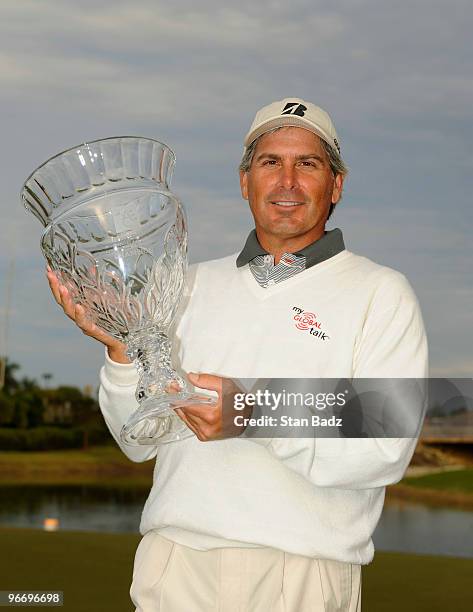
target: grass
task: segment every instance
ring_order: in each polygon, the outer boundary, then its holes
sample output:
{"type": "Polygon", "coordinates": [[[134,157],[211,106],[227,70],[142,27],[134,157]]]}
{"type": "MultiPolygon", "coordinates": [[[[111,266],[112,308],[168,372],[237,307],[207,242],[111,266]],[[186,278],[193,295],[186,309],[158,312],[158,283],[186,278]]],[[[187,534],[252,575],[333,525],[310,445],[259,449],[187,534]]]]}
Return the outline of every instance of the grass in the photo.
{"type": "Polygon", "coordinates": [[[432,489],[444,491],[450,491],[468,493],[473,494],[473,468],[462,469],[430,474],[416,477],[404,478],[403,483],[410,486],[426,489],[432,489]]]}
{"type": "Polygon", "coordinates": [[[380,552],[375,554],[375,558],[372,564],[363,569],[363,612],[443,612],[466,612],[471,610],[471,577],[473,570],[473,559],[463,559],[447,557],[380,552]]]}
{"type": "MultiPolygon", "coordinates": [[[[154,460],[141,463],[135,463],[129,460],[116,445],[89,448],[85,450],[66,450],[31,452],[0,451],[0,484],[99,484],[104,482],[104,477],[109,481],[124,485],[151,486],[154,460]]],[[[468,468],[414,477],[405,478],[401,483],[403,487],[428,490],[467,494],[473,494],[473,468],[468,468]]]]}
{"type": "Polygon", "coordinates": [[[86,450],[68,450],[29,452],[6,451],[0,452],[0,484],[33,484],[37,485],[66,484],[101,484],[105,480],[111,484],[116,483],[122,486],[150,486],[152,482],[152,473],[154,465],[154,461],[135,463],[131,461],[115,446],[91,447],[86,450]]]}
{"type": "MultiPolygon", "coordinates": [[[[1,553],[0,558],[0,590],[64,590],[65,612],[132,612],[134,608],[129,598],[129,587],[131,580],[134,553],[140,537],[134,534],[114,534],[66,532],[49,533],[28,529],[0,528],[1,553]]],[[[394,553],[377,553],[374,562],[363,569],[363,612],[431,612],[449,610],[460,612],[470,610],[471,580],[473,560],[394,553]]]]}
{"type": "Polygon", "coordinates": [[[50,533],[28,529],[0,528],[1,551],[0,560],[0,590],[64,590],[64,605],[62,610],[74,612],[91,612],[96,611],[131,612],[134,608],[131,603],[128,593],[135,551],[140,536],[133,534],[120,534],[61,532],[50,533]]]}

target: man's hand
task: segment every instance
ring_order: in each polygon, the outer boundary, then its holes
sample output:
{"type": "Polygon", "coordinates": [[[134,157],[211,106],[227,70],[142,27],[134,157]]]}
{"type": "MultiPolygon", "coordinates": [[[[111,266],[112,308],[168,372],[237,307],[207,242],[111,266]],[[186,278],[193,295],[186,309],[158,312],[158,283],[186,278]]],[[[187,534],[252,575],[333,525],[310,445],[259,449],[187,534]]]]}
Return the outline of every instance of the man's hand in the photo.
{"type": "Polygon", "coordinates": [[[65,313],[81,330],[86,335],[98,341],[107,346],[109,357],[114,361],[120,363],[131,363],[126,354],[126,346],[122,343],[101,330],[87,318],[85,309],[82,306],[74,304],[69,291],[64,285],[61,285],[56,275],[48,266],[46,274],[48,279],[49,284],[55,300],[62,308],[65,313]]]}
{"type": "MultiPolygon", "coordinates": [[[[178,415],[195,434],[200,441],[209,441],[235,437],[241,434],[245,428],[234,424],[234,419],[236,415],[250,416],[251,408],[238,411],[234,409],[234,395],[242,392],[232,380],[208,374],[202,374],[188,373],[188,380],[196,387],[218,392],[218,396],[214,404],[188,406],[174,409],[178,415]]],[[[173,384],[170,390],[175,389],[173,384]]]]}

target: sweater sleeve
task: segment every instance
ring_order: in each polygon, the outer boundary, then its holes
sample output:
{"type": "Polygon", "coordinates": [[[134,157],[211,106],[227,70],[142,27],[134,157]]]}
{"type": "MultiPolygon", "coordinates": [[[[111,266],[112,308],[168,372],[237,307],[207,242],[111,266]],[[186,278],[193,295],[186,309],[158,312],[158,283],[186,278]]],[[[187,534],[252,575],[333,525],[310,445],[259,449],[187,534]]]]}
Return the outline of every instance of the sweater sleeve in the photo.
{"type": "MultiPolygon", "coordinates": [[[[288,467],[318,486],[351,489],[360,489],[380,487],[395,483],[401,479],[410,461],[418,438],[340,438],[292,439],[274,438],[267,445],[267,440],[260,441],[271,453],[288,467]]],[[[353,378],[410,378],[425,379],[428,374],[427,360],[428,356],[426,336],[418,302],[408,282],[401,274],[391,271],[387,283],[383,283],[373,297],[355,345],[353,361],[353,378]]],[[[416,417],[421,420],[425,406],[425,401],[416,417]]]]}
{"type": "Polygon", "coordinates": [[[120,439],[120,431],[130,416],[138,406],[135,396],[135,392],[138,379],[138,374],[133,364],[122,364],[112,361],[108,355],[107,349],[105,349],[105,363],[100,372],[99,404],[106,424],[111,434],[125,455],[134,462],[143,462],[157,456],[157,447],[152,445],[140,446],[133,446],[123,443],[120,439]]]}

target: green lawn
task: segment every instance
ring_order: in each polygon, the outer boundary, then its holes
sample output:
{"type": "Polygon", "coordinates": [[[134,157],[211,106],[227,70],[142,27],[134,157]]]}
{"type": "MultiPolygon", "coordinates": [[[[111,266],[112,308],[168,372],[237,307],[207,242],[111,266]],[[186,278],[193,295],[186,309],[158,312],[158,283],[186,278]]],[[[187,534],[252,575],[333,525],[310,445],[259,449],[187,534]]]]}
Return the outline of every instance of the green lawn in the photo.
{"type": "MultiPolygon", "coordinates": [[[[27,529],[0,528],[0,590],[35,590],[63,590],[65,604],[62,609],[68,612],[132,612],[133,608],[128,594],[135,548],[139,540],[139,535],[66,532],[49,533],[27,529]]],[[[473,571],[473,560],[442,557],[409,555],[397,553],[377,553],[374,562],[363,570],[363,612],[465,612],[471,609],[471,578],[473,571]]]]}
{"type": "Polygon", "coordinates": [[[141,463],[134,463],[125,456],[118,447],[112,446],[92,447],[85,451],[81,450],[68,450],[28,452],[4,451],[0,452],[0,484],[33,484],[37,485],[46,484],[97,484],[106,482],[116,482],[120,485],[151,486],[154,460],[141,463]]]}
{"type": "Polygon", "coordinates": [[[363,612],[466,612],[471,610],[471,584],[473,572],[473,559],[463,559],[446,557],[377,552],[372,564],[363,569],[363,612]]]}
{"type": "Polygon", "coordinates": [[[473,468],[463,469],[441,472],[420,476],[405,478],[398,484],[387,488],[387,497],[400,498],[429,505],[460,508],[466,510],[473,510],[473,468]]]}
{"type": "MultiPolygon", "coordinates": [[[[139,540],[139,535],[71,532],[57,532],[51,533],[28,529],[0,528],[0,590],[64,590],[64,603],[63,610],[74,612],[129,612],[134,610],[128,593],[135,549],[139,540]]],[[[41,610],[42,608],[27,607],[29,609],[41,610]]]]}
{"type": "Polygon", "coordinates": [[[403,484],[424,489],[432,489],[446,491],[451,491],[469,493],[473,493],[473,469],[464,469],[454,470],[414,477],[406,478],[403,480],[403,484]]]}

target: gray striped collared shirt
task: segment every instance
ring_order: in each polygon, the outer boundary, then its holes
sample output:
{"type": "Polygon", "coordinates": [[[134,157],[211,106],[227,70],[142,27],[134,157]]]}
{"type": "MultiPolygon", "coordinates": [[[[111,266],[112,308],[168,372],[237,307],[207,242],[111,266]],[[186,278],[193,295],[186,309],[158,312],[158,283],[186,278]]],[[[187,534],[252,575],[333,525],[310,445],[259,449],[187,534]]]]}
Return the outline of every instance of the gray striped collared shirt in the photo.
{"type": "Polygon", "coordinates": [[[266,288],[289,278],[337,254],[345,249],[342,232],[339,228],[325,232],[324,236],[296,253],[284,253],[278,264],[274,266],[274,257],[263,249],[259,243],[254,229],[250,234],[236,262],[238,268],[248,264],[255,279],[261,287],[266,288]]]}

